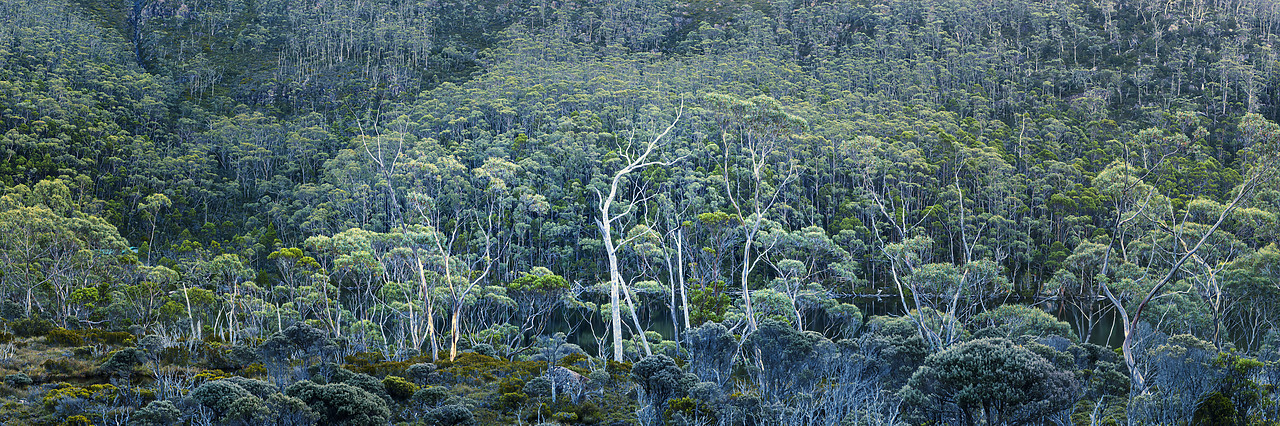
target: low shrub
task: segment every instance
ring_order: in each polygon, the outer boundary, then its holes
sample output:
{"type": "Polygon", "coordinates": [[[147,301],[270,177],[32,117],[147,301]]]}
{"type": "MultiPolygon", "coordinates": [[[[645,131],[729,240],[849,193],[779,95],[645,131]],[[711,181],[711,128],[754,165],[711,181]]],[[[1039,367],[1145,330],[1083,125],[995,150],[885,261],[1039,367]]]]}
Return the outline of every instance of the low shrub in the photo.
{"type": "Polygon", "coordinates": [[[463,406],[457,405],[448,405],[430,411],[426,414],[427,424],[434,424],[444,426],[468,426],[477,424],[472,412],[463,406]]]}
{"type": "Polygon", "coordinates": [[[49,330],[46,334],[47,341],[52,345],[67,346],[81,346],[84,344],[84,340],[80,333],[76,331],[59,328],[54,328],[56,329],[49,330]]]}
{"type": "Polygon", "coordinates": [[[63,376],[82,377],[91,375],[93,368],[90,364],[84,361],[66,358],[55,358],[46,360],[41,363],[41,367],[49,374],[63,376]]]}
{"type": "Polygon", "coordinates": [[[418,385],[415,384],[402,377],[396,376],[387,376],[381,381],[387,393],[394,399],[399,401],[403,401],[411,398],[418,389],[418,385]]]}
{"type": "Polygon", "coordinates": [[[588,358],[585,354],[577,353],[572,353],[562,358],[556,365],[568,367],[577,366],[582,366],[578,363],[588,360],[588,358]]]}
{"type": "Polygon", "coordinates": [[[513,361],[486,356],[475,352],[460,353],[454,361],[441,360],[436,363],[440,382],[451,384],[466,384],[477,385],[507,377],[514,377],[525,378],[539,375],[547,366],[546,361],[513,361]]]}
{"type": "Polygon", "coordinates": [[[22,373],[8,374],[4,377],[4,381],[8,386],[16,388],[23,387],[33,384],[33,380],[26,374],[22,373]]]}
{"type": "Polygon", "coordinates": [[[144,352],[136,348],[127,348],[112,353],[110,357],[101,365],[100,370],[105,374],[123,374],[130,373],[135,366],[140,365],[146,361],[144,352]]]}
{"type": "Polygon", "coordinates": [[[136,339],[132,334],[125,332],[116,332],[92,329],[86,330],[71,330],[60,328],[51,328],[44,334],[50,344],[64,346],[82,346],[88,344],[98,344],[114,346],[134,346],[136,339]]]}
{"type": "Polygon", "coordinates": [[[118,396],[119,392],[116,386],[109,384],[97,384],[84,387],[79,387],[66,383],[59,383],[42,397],[42,402],[46,408],[53,409],[62,401],[68,399],[76,399],[102,401],[107,401],[112,400],[118,396]]]}
{"type": "Polygon", "coordinates": [[[413,402],[425,407],[433,407],[437,406],[451,396],[446,388],[437,386],[430,386],[419,389],[415,392],[412,397],[413,402]]]}
{"type": "Polygon", "coordinates": [[[405,371],[405,377],[406,377],[421,385],[425,385],[429,379],[430,375],[436,372],[437,366],[431,363],[417,363],[409,366],[405,371]]]}
{"type": "Polygon", "coordinates": [[[514,377],[503,378],[499,383],[498,388],[499,393],[504,394],[520,391],[526,383],[522,380],[514,377]]]}
{"type": "Polygon", "coordinates": [[[74,415],[68,417],[64,424],[67,426],[93,426],[92,422],[84,415],[74,415]]]}
{"type": "Polygon", "coordinates": [[[242,388],[257,397],[265,399],[270,395],[279,391],[275,385],[264,381],[237,376],[233,376],[221,379],[230,382],[242,388]]]}
{"type": "Polygon", "coordinates": [[[379,397],[389,403],[391,398],[381,381],[371,375],[360,373],[354,373],[340,380],[340,382],[356,387],[379,397]]]}
{"type": "Polygon", "coordinates": [[[557,422],[564,423],[572,423],[577,422],[579,418],[577,413],[571,412],[557,412],[552,415],[552,419],[556,420],[557,422]]]}
{"type": "Polygon", "coordinates": [[[504,393],[500,396],[499,396],[496,402],[497,407],[502,410],[511,411],[516,409],[523,405],[528,399],[528,395],[522,392],[517,391],[515,392],[504,393]]]}
{"type": "Polygon", "coordinates": [[[475,353],[479,354],[493,358],[497,358],[498,354],[496,350],[493,346],[489,344],[482,343],[474,346],[472,349],[475,353]]]}
{"type": "Polygon", "coordinates": [[[21,337],[34,337],[43,336],[47,334],[52,330],[56,328],[52,322],[43,319],[39,317],[28,317],[10,323],[10,327],[14,334],[21,337]]]}
{"type": "Polygon", "coordinates": [[[172,402],[164,400],[150,402],[148,405],[136,411],[129,418],[130,424],[141,426],[162,426],[166,425],[177,424],[182,417],[182,413],[172,402]]]}
{"type": "Polygon", "coordinates": [[[136,339],[133,334],[126,332],[115,332],[99,330],[88,330],[81,333],[85,338],[90,341],[102,344],[118,346],[134,346],[136,339]]]}
{"type": "Polygon", "coordinates": [[[607,360],[605,371],[608,372],[612,380],[618,381],[629,380],[633,364],[628,362],[622,362],[611,360],[607,360]]]}
{"type": "Polygon", "coordinates": [[[367,374],[377,377],[384,377],[390,375],[407,375],[406,371],[413,365],[408,362],[396,362],[381,362],[369,364],[347,364],[344,367],[356,372],[367,374]]]}
{"type": "Polygon", "coordinates": [[[523,387],[522,391],[528,395],[538,397],[550,396],[552,391],[552,383],[549,379],[540,376],[529,380],[523,387]]]}
{"type": "Polygon", "coordinates": [[[682,416],[687,419],[705,419],[714,423],[715,415],[715,410],[709,405],[699,400],[689,397],[670,399],[667,403],[668,408],[663,413],[668,423],[671,423],[674,417],[678,415],[682,416]]]}
{"type": "Polygon", "coordinates": [[[227,380],[215,380],[204,383],[191,392],[188,396],[193,400],[220,413],[226,412],[230,408],[232,403],[241,398],[251,396],[252,394],[239,385],[227,380]]]}
{"type": "Polygon", "coordinates": [[[285,390],[285,394],[302,401],[330,424],[342,424],[356,426],[383,426],[391,420],[390,410],[382,399],[362,389],[343,383],[337,383],[322,385],[304,380],[292,384],[285,390]]]}

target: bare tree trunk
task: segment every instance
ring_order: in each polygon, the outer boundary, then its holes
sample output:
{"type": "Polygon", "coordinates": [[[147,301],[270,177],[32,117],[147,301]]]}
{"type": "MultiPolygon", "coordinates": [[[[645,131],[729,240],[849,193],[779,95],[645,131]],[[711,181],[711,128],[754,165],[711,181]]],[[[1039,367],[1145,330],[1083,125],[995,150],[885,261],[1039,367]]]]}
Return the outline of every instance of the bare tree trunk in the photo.
{"type": "Polygon", "coordinates": [[[196,340],[201,340],[201,335],[200,337],[197,330],[197,326],[193,316],[192,311],[191,305],[189,297],[189,292],[188,288],[184,284],[183,288],[183,292],[184,298],[186,304],[189,321],[192,331],[191,337],[196,340]]]}
{"type": "Polygon", "coordinates": [[[683,271],[684,259],[682,252],[683,244],[683,230],[682,228],[677,231],[677,259],[678,279],[680,290],[680,295],[683,308],[684,320],[684,326],[686,331],[691,328],[689,311],[689,307],[685,282],[685,275],[683,271]]]}
{"type": "Polygon", "coordinates": [[[759,213],[756,214],[757,218],[753,230],[749,231],[743,249],[743,256],[740,280],[745,307],[745,312],[748,324],[748,331],[753,332],[759,327],[755,318],[751,300],[748,279],[752,264],[750,256],[750,249],[754,242],[754,238],[759,225],[759,213]]]}
{"type": "Polygon", "coordinates": [[[456,360],[457,354],[457,348],[459,340],[459,320],[460,312],[462,308],[461,303],[458,303],[454,308],[451,320],[451,338],[450,361],[456,360]]]}
{"type": "Polygon", "coordinates": [[[650,346],[645,335],[645,330],[639,320],[636,306],[633,302],[629,288],[629,286],[622,286],[623,294],[629,308],[634,325],[635,324],[637,332],[640,335],[643,348],[646,356],[651,356],[652,354],[650,346]]]}
{"type": "MultiPolygon", "coordinates": [[[[653,165],[666,165],[661,161],[649,161],[648,158],[657,147],[658,142],[673,129],[679,118],[679,113],[675,120],[661,133],[645,145],[642,152],[636,153],[627,149],[620,150],[627,165],[617,172],[611,180],[608,196],[597,192],[600,217],[597,223],[599,227],[605,247],[610,273],[610,296],[611,308],[610,317],[613,340],[614,359],[620,362],[624,359],[622,344],[621,321],[619,290],[624,283],[618,266],[617,249],[631,240],[627,239],[615,244],[612,237],[612,223],[628,215],[641,200],[632,199],[627,202],[623,213],[613,214],[613,206],[624,178],[630,172],[653,165]]],[[[643,330],[632,305],[632,316],[638,331],[643,337],[643,330]]],[[[647,342],[642,338],[645,346],[646,354],[650,354],[647,342]]],[[[627,299],[630,304],[629,294],[627,299]]]]}
{"type": "MultiPolygon", "coordinates": [[[[1124,323],[1124,339],[1122,345],[1123,356],[1131,374],[1132,393],[1146,392],[1145,378],[1137,368],[1136,354],[1134,354],[1134,339],[1141,317],[1142,312],[1178,274],[1181,267],[1186,261],[1196,256],[1198,251],[1225,221],[1230,214],[1241,204],[1263,179],[1275,179],[1270,176],[1275,164],[1265,163],[1251,173],[1251,177],[1242,184],[1239,191],[1230,203],[1223,210],[1216,221],[1209,229],[1193,246],[1186,243],[1179,235],[1175,235],[1176,243],[1181,243],[1186,252],[1179,256],[1165,276],[1152,287],[1130,313],[1123,305],[1123,301],[1112,292],[1104,281],[1101,285],[1107,297],[1116,308],[1124,323]]],[[[1110,246],[1104,256],[1101,276],[1106,275],[1111,251],[1110,246]]],[[[1125,223],[1126,219],[1117,221],[1117,228],[1125,223]]]]}
{"type": "Polygon", "coordinates": [[[609,224],[602,222],[600,225],[604,239],[610,270],[610,320],[613,346],[614,360],[620,362],[624,361],[622,341],[620,302],[619,291],[622,281],[618,266],[616,251],[610,233],[609,224]]]}
{"type": "MultiPolygon", "coordinates": [[[[417,263],[420,281],[420,289],[422,296],[423,302],[426,308],[426,332],[431,345],[431,357],[433,362],[438,361],[438,353],[439,351],[434,324],[433,302],[430,296],[423,265],[421,259],[414,256],[417,263]]],[[[419,344],[415,338],[415,346],[419,344]]]]}

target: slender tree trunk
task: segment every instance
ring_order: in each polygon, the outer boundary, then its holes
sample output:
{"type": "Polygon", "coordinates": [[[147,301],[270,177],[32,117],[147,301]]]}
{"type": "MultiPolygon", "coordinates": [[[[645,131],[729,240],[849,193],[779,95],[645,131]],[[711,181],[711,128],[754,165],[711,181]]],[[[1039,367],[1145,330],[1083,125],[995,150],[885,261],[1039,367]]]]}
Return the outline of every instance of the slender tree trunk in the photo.
{"type": "Polygon", "coordinates": [[[456,360],[457,354],[457,348],[459,340],[459,318],[462,307],[460,300],[454,307],[451,320],[451,338],[450,361],[456,360]]]}
{"type": "Polygon", "coordinates": [[[616,250],[611,237],[610,227],[609,223],[601,222],[600,226],[604,240],[609,265],[610,279],[610,322],[613,345],[614,360],[620,362],[624,361],[622,338],[620,303],[619,291],[622,284],[622,279],[619,271],[616,250]]]}
{"type": "Polygon", "coordinates": [[[641,338],[641,342],[646,356],[651,356],[652,354],[650,346],[645,335],[645,330],[639,320],[636,307],[631,296],[628,286],[621,286],[627,303],[630,309],[630,315],[636,327],[636,331],[641,338]]]}
{"type": "MultiPolygon", "coordinates": [[[[619,288],[624,285],[618,264],[617,247],[612,239],[611,228],[613,221],[626,216],[639,201],[633,198],[626,207],[626,211],[617,215],[613,214],[612,205],[616,198],[623,178],[632,171],[654,165],[663,165],[668,164],[660,161],[648,161],[648,157],[653,153],[658,143],[674,126],[681,116],[677,115],[676,119],[661,133],[645,145],[642,153],[628,152],[629,164],[612,176],[608,195],[606,196],[597,191],[600,218],[597,223],[605,246],[610,272],[611,325],[613,337],[614,359],[620,362],[624,360],[621,339],[621,318],[619,302],[619,288]]],[[[637,331],[643,336],[643,329],[640,325],[633,305],[632,316],[636,323],[637,331]]],[[[647,342],[642,338],[647,355],[649,351],[647,342]]],[[[630,296],[626,298],[630,303],[630,296]]]]}
{"type": "Polygon", "coordinates": [[[749,276],[751,262],[750,257],[750,249],[754,241],[754,237],[755,231],[748,233],[747,239],[743,248],[743,259],[740,280],[748,324],[748,331],[755,331],[758,327],[757,322],[755,318],[751,300],[748,280],[749,276]]]}
{"type": "Polygon", "coordinates": [[[192,311],[191,305],[189,297],[189,292],[188,288],[184,284],[183,289],[184,300],[186,304],[188,317],[192,332],[192,337],[197,340],[200,340],[201,337],[198,335],[197,326],[193,316],[192,311]]]}
{"type": "Polygon", "coordinates": [[[434,323],[433,302],[430,296],[423,265],[420,258],[416,258],[420,281],[420,288],[422,295],[423,302],[426,308],[426,330],[431,346],[431,357],[433,362],[437,361],[439,352],[434,323]]]}
{"type": "Polygon", "coordinates": [[[677,276],[680,288],[680,295],[683,309],[684,319],[684,326],[686,331],[691,328],[690,322],[689,307],[683,269],[684,259],[682,252],[683,242],[683,229],[681,228],[677,233],[677,264],[678,274],[677,276]]]}

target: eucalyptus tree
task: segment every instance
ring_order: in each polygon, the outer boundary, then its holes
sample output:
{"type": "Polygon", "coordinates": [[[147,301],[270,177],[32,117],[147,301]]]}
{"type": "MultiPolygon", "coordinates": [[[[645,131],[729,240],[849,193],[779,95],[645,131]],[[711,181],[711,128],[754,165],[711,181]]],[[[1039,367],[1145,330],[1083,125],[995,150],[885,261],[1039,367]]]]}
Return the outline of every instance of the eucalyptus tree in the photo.
{"type": "Polygon", "coordinates": [[[71,297],[76,288],[89,286],[90,281],[110,277],[107,270],[128,245],[114,227],[101,218],[77,211],[69,198],[71,193],[61,180],[44,180],[30,188],[20,184],[0,199],[0,257],[3,261],[3,282],[24,301],[26,315],[31,316],[35,310],[52,312],[54,320],[64,326],[70,315],[71,297]],[[42,302],[45,290],[48,294],[47,304],[42,302]]]}
{"type": "Polygon", "coordinates": [[[471,206],[460,216],[452,219],[459,224],[453,230],[447,246],[439,236],[435,239],[441,264],[445,269],[445,284],[448,290],[448,303],[450,310],[450,360],[456,359],[461,330],[460,321],[469,296],[486,282],[494,271],[509,236],[505,228],[505,222],[513,203],[510,183],[514,183],[519,166],[502,159],[490,157],[481,166],[471,170],[468,179],[472,179],[471,190],[466,195],[471,206]],[[451,244],[458,244],[466,250],[457,254],[451,244]]]}
{"type": "Polygon", "coordinates": [[[111,297],[125,313],[128,321],[149,330],[159,322],[159,309],[169,300],[167,293],[175,288],[181,276],[175,271],[165,266],[140,266],[138,273],[138,280],[132,284],[126,283],[112,293],[111,297]]]}
{"type": "Polygon", "coordinates": [[[418,296],[423,312],[416,314],[411,311],[411,327],[414,344],[420,346],[425,340],[430,342],[433,362],[438,355],[439,351],[435,321],[435,298],[433,290],[440,280],[451,286],[455,276],[454,247],[467,246],[458,242],[465,226],[471,225],[468,194],[475,192],[468,168],[455,156],[445,151],[435,139],[422,139],[410,151],[410,158],[402,164],[402,173],[408,186],[407,201],[412,221],[421,224],[410,232],[423,234],[422,245],[413,251],[418,274],[418,296]]]}
{"type": "MultiPolygon", "coordinates": [[[[156,243],[155,238],[156,229],[159,222],[161,211],[165,208],[172,207],[172,201],[165,195],[161,193],[155,193],[146,197],[143,202],[138,204],[138,210],[140,210],[150,223],[150,235],[147,242],[154,248],[159,248],[159,244],[156,243]]],[[[149,257],[151,252],[148,252],[149,257]]]]}
{"type": "MultiPolygon", "coordinates": [[[[231,341],[243,336],[237,334],[240,317],[243,312],[240,299],[243,280],[252,276],[252,271],[247,267],[240,256],[232,253],[225,253],[216,256],[207,262],[198,263],[198,267],[188,272],[188,277],[196,280],[202,284],[210,284],[220,293],[225,295],[227,309],[225,326],[231,341]]],[[[221,321],[217,321],[215,325],[215,329],[219,328],[221,321]]]]}
{"type": "Polygon", "coordinates": [[[507,293],[516,303],[516,318],[520,319],[519,329],[521,337],[528,335],[541,336],[555,308],[559,307],[568,293],[570,285],[562,276],[552,273],[548,268],[536,267],[507,284],[507,293]]]}
{"type": "Polygon", "coordinates": [[[850,281],[857,279],[848,264],[851,260],[849,253],[833,241],[821,227],[809,226],[802,229],[789,232],[776,227],[766,230],[762,235],[761,240],[770,242],[776,249],[765,258],[777,277],[773,281],[773,287],[787,295],[791,302],[796,319],[795,325],[799,331],[804,331],[807,314],[833,299],[831,292],[823,284],[850,281]]]}
{"type": "Polygon", "coordinates": [[[507,228],[519,203],[520,185],[528,171],[521,165],[502,157],[486,156],[466,158],[463,151],[449,151],[435,138],[418,138],[412,134],[417,125],[405,116],[399,116],[384,127],[391,131],[376,138],[366,140],[365,155],[379,171],[388,192],[388,198],[396,209],[405,209],[406,215],[391,231],[399,235],[407,266],[417,284],[411,298],[406,285],[402,296],[407,310],[409,339],[417,348],[429,342],[434,360],[439,352],[435,317],[437,300],[446,307],[450,332],[450,360],[455,359],[463,328],[462,319],[475,291],[481,288],[498,273],[504,253],[509,251],[513,232],[507,228]],[[467,162],[479,162],[477,167],[469,167],[467,162]]]}
{"type": "Polygon", "coordinates": [[[748,331],[754,331],[758,325],[753,311],[749,281],[751,273],[772,247],[767,245],[757,247],[757,239],[765,219],[781,200],[788,185],[798,178],[798,159],[788,147],[792,134],[808,129],[808,122],[803,118],[783,110],[781,103],[770,97],[762,95],[746,99],[731,95],[712,93],[705,97],[720,132],[723,155],[720,166],[727,200],[743,224],[743,242],[739,276],[748,331]]]}
{"type": "MultiPolygon", "coordinates": [[[[1139,219],[1152,222],[1171,239],[1174,245],[1167,266],[1134,280],[1139,286],[1129,303],[1114,291],[1109,283],[1102,283],[1103,292],[1115,307],[1124,328],[1123,354],[1130,371],[1133,395],[1149,392],[1146,379],[1137,365],[1135,343],[1143,311],[1151,307],[1156,299],[1164,294],[1166,287],[1190,273],[1182,266],[1195,258],[1229,217],[1262,184],[1275,179],[1276,171],[1280,166],[1280,126],[1256,114],[1247,114],[1240,122],[1245,172],[1243,181],[1235,190],[1232,198],[1206,227],[1192,227],[1186,214],[1180,223],[1167,224],[1171,216],[1148,211],[1157,195],[1153,189],[1144,189],[1144,184],[1130,172],[1116,173],[1119,190],[1112,197],[1117,200],[1123,200],[1133,206],[1129,209],[1118,209],[1112,232],[1118,234],[1139,219]]],[[[1106,276],[1111,254],[1116,247],[1116,238],[1113,233],[1112,242],[1104,259],[1101,275],[1106,276]]]]}
{"type": "Polygon", "coordinates": [[[1075,248],[1073,252],[1062,261],[1062,267],[1041,288],[1042,294],[1056,299],[1059,311],[1066,311],[1068,307],[1072,308],[1069,314],[1078,332],[1078,338],[1082,341],[1088,341],[1111,307],[1107,304],[1099,304],[1100,298],[1104,297],[1099,284],[1099,274],[1107,249],[1106,245],[1092,241],[1081,241],[1075,248]]]}
{"type": "MultiPolygon", "coordinates": [[[[619,291],[625,291],[632,318],[637,328],[636,333],[644,333],[642,328],[629,292],[624,287],[624,281],[619,266],[618,249],[630,243],[634,236],[614,242],[613,227],[616,222],[627,217],[647,199],[644,186],[636,184],[627,175],[638,170],[643,170],[652,166],[667,166],[675,160],[661,158],[661,153],[656,152],[664,138],[677,124],[683,111],[683,105],[672,123],[648,142],[636,142],[634,131],[625,143],[620,143],[615,152],[622,167],[613,173],[609,180],[607,195],[599,189],[594,189],[597,197],[598,218],[596,223],[601,233],[610,275],[610,324],[613,340],[613,356],[616,361],[623,362],[622,326],[619,291]],[[632,192],[629,197],[620,191],[632,192]]],[[[642,340],[646,356],[652,355],[646,338],[642,340]]]]}
{"type": "Polygon", "coordinates": [[[1233,261],[1223,272],[1221,279],[1222,285],[1229,297],[1226,315],[1226,324],[1229,329],[1238,330],[1246,349],[1255,350],[1261,347],[1267,334],[1272,330],[1280,319],[1276,315],[1280,306],[1280,289],[1273,284],[1280,281],[1280,248],[1274,243],[1233,261]]]}

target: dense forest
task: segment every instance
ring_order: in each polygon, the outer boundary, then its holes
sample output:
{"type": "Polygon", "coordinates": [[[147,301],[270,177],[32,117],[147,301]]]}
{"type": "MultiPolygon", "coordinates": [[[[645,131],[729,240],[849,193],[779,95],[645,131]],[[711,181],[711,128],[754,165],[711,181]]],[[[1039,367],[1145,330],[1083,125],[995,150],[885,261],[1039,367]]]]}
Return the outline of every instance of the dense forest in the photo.
{"type": "Polygon", "coordinates": [[[466,425],[481,424],[578,425],[1277,425],[1280,413],[1280,4],[1272,0],[314,0],[0,0],[0,423],[41,425],[466,425]]]}

